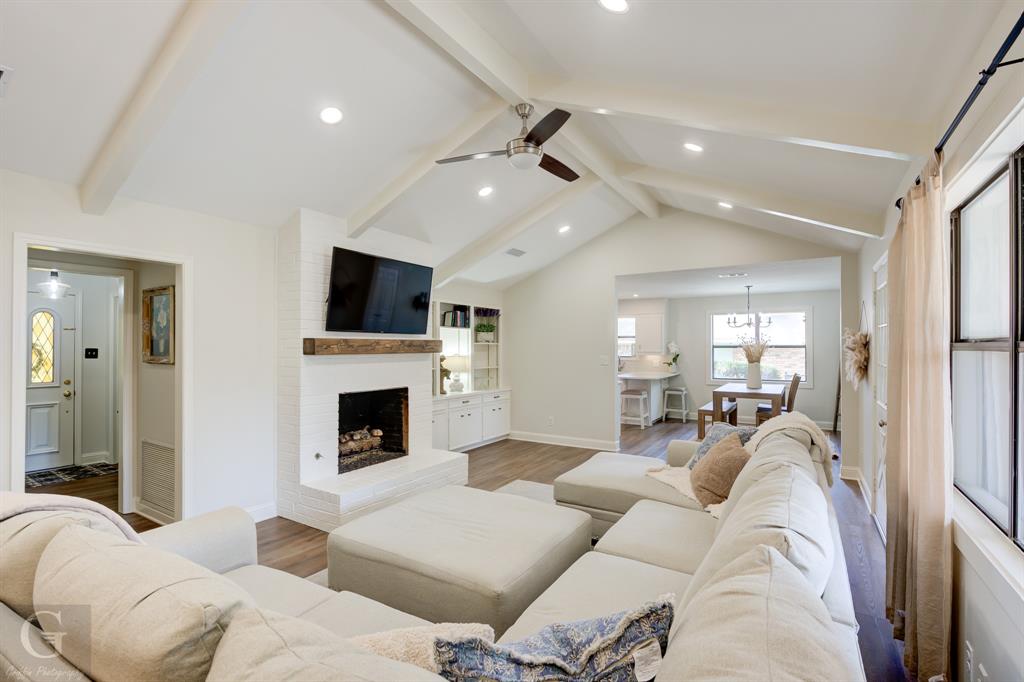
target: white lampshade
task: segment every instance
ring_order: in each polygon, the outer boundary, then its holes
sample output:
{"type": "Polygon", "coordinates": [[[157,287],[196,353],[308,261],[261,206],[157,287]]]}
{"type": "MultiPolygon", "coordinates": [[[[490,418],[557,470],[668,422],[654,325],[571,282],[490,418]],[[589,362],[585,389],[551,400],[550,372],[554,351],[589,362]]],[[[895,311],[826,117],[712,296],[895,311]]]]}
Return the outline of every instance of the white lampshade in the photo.
{"type": "Polygon", "coordinates": [[[442,365],[453,373],[458,373],[467,371],[469,368],[469,357],[461,355],[454,355],[446,357],[442,365]]]}

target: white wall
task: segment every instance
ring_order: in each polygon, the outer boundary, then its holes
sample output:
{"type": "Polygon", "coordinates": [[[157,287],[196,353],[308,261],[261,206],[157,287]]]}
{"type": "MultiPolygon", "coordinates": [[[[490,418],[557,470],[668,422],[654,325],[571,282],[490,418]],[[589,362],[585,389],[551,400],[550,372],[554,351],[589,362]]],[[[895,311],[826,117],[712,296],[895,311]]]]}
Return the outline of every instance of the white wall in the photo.
{"type": "Polygon", "coordinates": [[[190,359],[191,419],[186,436],[192,455],[188,484],[192,493],[187,516],[229,505],[273,510],[275,444],[275,306],[275,246],[274,231],[211,216],[118,198],[104,216],[82,214],[76,187],[7,171],[0,172],[0,306],[0,385],[0,464],[0,488],[10,489],[10,404],[12,328],[11,323],[13,233],[26,233],[108,246],[110,253],[166,255],[188,261],[193,273],[194,298],[193,323],[194,357],[190,359]]]}
{"type": "MultiPolygon", "coordinates": [[[[751,302],[755,310],[801,310],[809,308],[811,313],[808,340],[811,347],[809,384],[802,385],[797,393],[797,409],[806,414],[821,425],[831,428],[835,403],[840,360],[840,291],[822,291],[755,295],[751,302]]],[[[666,332],[667,341],[676,341],[680,347],[678,366],[681,376],[671,381],[672,385],[686,386],[688,390],[688,409],[695,417],[696,409],[711,400],[714,387],[722,382],[710,382],[710,356],[708,316],[712,312],[733,312],[745,310],[746,300],[745,295],[669,299],[666,332]]],[[[641,357],[627,363],[627,368],[647,369],[664,367],[661,363],[670,359],[667,355],[641,357]]],[[[749,400],[740,402],[740,419],[753,421],[756,404],[749,400]]],[[[644,299],[622,300],[620,310],[634,310],[644,299]]]]}
{"type": "MultiPolygon", "coordinates": [[[[615,420],[616,325],[617,305],[614,276],[692,268],[750,265],[752,254],[760,262],[781,261],[842,255],[843,272],[856,267],[856,258],[827,247],[701,215],[665,209],[666,213],[654,221],[638,214],[505,291],[504,302],[506,366],[513,379],[513,436],[605,449],[617,449],[618,425],[615,420]]],[[[845,325],[856,326],[857,305],[843,298],[842,317],[845,325]]],[[[858,408],[844,399],[844,414],[848,417],[858,408]]],[[[850,437],[850,449],[856,449],[856,435],[850,437]]]]}

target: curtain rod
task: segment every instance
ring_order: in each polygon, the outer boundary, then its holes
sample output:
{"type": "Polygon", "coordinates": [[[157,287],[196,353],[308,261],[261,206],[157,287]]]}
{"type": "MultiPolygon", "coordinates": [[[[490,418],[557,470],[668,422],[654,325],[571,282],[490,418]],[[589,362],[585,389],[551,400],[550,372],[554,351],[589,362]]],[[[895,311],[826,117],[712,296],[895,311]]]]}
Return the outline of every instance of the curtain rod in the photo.
{"type": "MultiPolygon", "coordinates": [[[[980,94],[990,79],[1001,67],[1023,63],[1024,58],[1004,61],[1006,55],[1024,29],[1024,11],[1020,16],[987,68],[979,73],[980,79],[973,89],[934,149],[936,153],[941,152],[980,94]]],[[[895,204],[898,209],[902,209],[902,197],[896,200],[895,204]]],[[[915,185],[920,185],[920,175],[915,179],[915,185]]]]}

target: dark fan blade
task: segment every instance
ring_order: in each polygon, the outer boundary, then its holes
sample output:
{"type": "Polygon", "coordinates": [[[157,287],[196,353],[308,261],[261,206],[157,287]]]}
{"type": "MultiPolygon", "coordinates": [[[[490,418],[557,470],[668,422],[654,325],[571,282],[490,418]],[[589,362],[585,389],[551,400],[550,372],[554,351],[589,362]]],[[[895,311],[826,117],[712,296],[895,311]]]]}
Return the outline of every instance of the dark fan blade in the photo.
{"type": "Polygon", "coordinates": [[[525,138],[525,142],[540,146],[542,145],[564,125],[571,115],[569,112],[556,108],[539,121],[529,132],[525,138]]]}
{"type": "Polygon", "coordinates": [[[437,164],[443,164],[494,157],[499,156],[506,156],[506,150],[497,150],[495,151],[491,151],[446,158],[436,161],[437,164]]]}
{"type": "Polygon", "coordinates": [[[561,162],[549,154],[544,154],[540,162],[539,167],[564,180],[571,182],[579,178],[578,174],[561,162]]]}

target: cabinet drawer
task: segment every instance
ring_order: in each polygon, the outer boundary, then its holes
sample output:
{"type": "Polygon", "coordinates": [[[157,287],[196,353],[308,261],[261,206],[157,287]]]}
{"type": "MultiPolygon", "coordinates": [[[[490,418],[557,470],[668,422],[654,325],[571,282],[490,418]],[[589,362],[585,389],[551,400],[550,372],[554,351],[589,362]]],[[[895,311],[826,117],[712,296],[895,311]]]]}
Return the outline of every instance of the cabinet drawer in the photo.
{"type": "Polygon", "coordinates": [[[484,404],[497,401],[506,400],[510,398],[510,390],[503,390],[499,389],[490,392],[482,393],[482,400],[484,404]]]}
{"type": "Polygon", "coordinates": [[[481,396],[475,394],[473,395],[465,395],[461,396],[457,395],[450,397],[447,402],[448,408],[452,411],[457,411],[472,406],[481,405],[481,396]]]}
{"type": "Polygon", "coordinates": [[[480,441],[482,437],[481,407],[457,407],[453,406],[448,415],[449,449],[457,449],[480,441]]]}
{"type": "Polygon", "coordinates": [[[482,427],[482,439],[487,440],[508,435],[510,431],[510,402],[507,400],[502,400],[489,403],[483,406],[482,427]]]}

